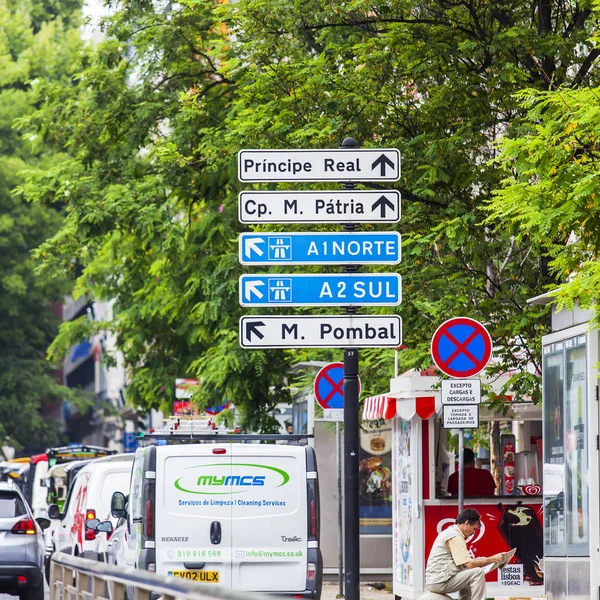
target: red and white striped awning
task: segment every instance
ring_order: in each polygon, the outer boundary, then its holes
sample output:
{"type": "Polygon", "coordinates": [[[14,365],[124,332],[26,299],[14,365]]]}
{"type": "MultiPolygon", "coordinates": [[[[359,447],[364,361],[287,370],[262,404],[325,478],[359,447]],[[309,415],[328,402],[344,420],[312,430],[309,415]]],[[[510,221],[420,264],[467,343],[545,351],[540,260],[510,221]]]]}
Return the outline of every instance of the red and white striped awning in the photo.
{"type": "Polygon", "coordinates": [[[395,417],[399,417],[405,420],[411,419],[415,414],[424,419],[429,419],[436,413],[436,396],[424,396],[409,398],[397,398],[393,396],[385,395],[364,398],[363,420],[370,421],[381,419],[391,420],[395,417]]]}

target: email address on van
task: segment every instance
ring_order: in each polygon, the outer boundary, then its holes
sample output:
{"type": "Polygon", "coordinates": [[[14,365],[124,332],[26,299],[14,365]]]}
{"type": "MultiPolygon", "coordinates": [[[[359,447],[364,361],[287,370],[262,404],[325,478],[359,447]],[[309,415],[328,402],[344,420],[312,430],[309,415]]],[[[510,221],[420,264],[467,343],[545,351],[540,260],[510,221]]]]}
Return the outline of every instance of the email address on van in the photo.
{"type": "Polygon", "coordinates": [[[287,557],[294,558],[301,557],[305,554],[302,550],[294,551],[275,551],[253,550],[248,550],[244,552],[246,558],[276,558],[287,557]]]}

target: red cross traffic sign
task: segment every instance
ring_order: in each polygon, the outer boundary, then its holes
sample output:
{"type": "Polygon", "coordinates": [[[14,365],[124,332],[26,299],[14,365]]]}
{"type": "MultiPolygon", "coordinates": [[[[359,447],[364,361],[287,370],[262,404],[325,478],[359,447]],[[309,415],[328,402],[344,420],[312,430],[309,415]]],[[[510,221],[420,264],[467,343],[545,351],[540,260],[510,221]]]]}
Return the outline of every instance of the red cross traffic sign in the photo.
{"type": "MultiPolygon", "coordinates": [[[[314,392],[317,403],[324,409],[343,409],[344,405],[344,365],[340,362],[328,364],[320,370],[315,379],[314,386],[314,392]]],[[[358,392],[360,397],[360,379],[358,392]]]]}
{"type": "Polygon", "coordinates": [[[431,355],[438,369],[447,375],[454,378],[468,378],[477,374],[485,368],[491,358],[492,350],[492,342],[490,334],[484,326],[476,320],[466,317],[457,317],[448,320],[438,327],[432,338],[431,347],[431,355]]]}

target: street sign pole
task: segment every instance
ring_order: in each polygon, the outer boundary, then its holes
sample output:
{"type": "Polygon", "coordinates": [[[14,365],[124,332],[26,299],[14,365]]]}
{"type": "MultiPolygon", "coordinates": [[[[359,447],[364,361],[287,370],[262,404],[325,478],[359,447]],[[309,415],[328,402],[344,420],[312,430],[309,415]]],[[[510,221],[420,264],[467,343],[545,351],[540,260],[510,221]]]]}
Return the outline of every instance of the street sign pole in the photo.
{"type": "MultiPolygon", "coordinates": [[[[360,541],[359,518],[359,383],[358,375],[359,357],[358,350],[346,348],[344,352],[344,411],[345,499],[345,596],[346,600],[360,600],[360,541]]],[[[349,149],[358,149],[358,143],[352,138],[346,138],[342,143],[342,148],[349,149]]],[[[356,231],[356,224],[344,224],[345,231],[356,231]]],[[[356,307],[345,307],[345,314],[356,314],[356,307]]],[[[355,272],[357,267],[353,265],[347,265],[344,270],[348,272],[355,272]]],[[[356,189],[354,183],[345,183],[344,189],[356,189]]]]}
{"type": "Polygon", "coordinates": [[[342,469],[341,432],[340,420],[336,421],[336,461],[337,483],[337,499],[338,517],[337,521],[338,527],[338,575],[339,597],[343,597],[344,593],[343,544],[343,521],[342,517],[343,513],[342,469]]]}

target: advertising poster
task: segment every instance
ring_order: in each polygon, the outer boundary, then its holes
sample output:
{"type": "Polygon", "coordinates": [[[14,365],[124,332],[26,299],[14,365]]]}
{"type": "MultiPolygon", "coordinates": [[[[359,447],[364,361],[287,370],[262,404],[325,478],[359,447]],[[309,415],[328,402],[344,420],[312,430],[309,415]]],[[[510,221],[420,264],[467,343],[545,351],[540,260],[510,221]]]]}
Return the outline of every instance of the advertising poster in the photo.
{"type": "Polygon", "coordinates": [[[409,587],[413,586],[413,549],[412,544],[413,522],[412,497],[413,491],[412,470],[411,435],[411,422],[396,419],[395,428],[396,441],[394,463],[396,482],[396,525],[395,529],[396,563],[395,579],[398,584],[409,587]]]}
{"type": "Polygon", "coordinates": [[[392,423],[387,423],[381,427],[375,427],[364,424],[360,437],[359,464],[359,484],[360,534],[392,534],[392,454],[392,423]]]}
{"type": "MultiPolygon", "coordinates": [[[[472,505],[481,515],[482,528],[467,540],[467,546],[473,558],[489,556],[516,548],[515,555],[504,569],[491,571],[486,577],[487,582],[494,582],[502,586],[540,586],[544,583],[543,564],[543,510],[541,502],[532,502],[520,506],[492,504],[472,505]]],[[[439,532],[454,524],[457,512],[456,505],[425,506],[425,556],[427,557],[439,532]]]]}

